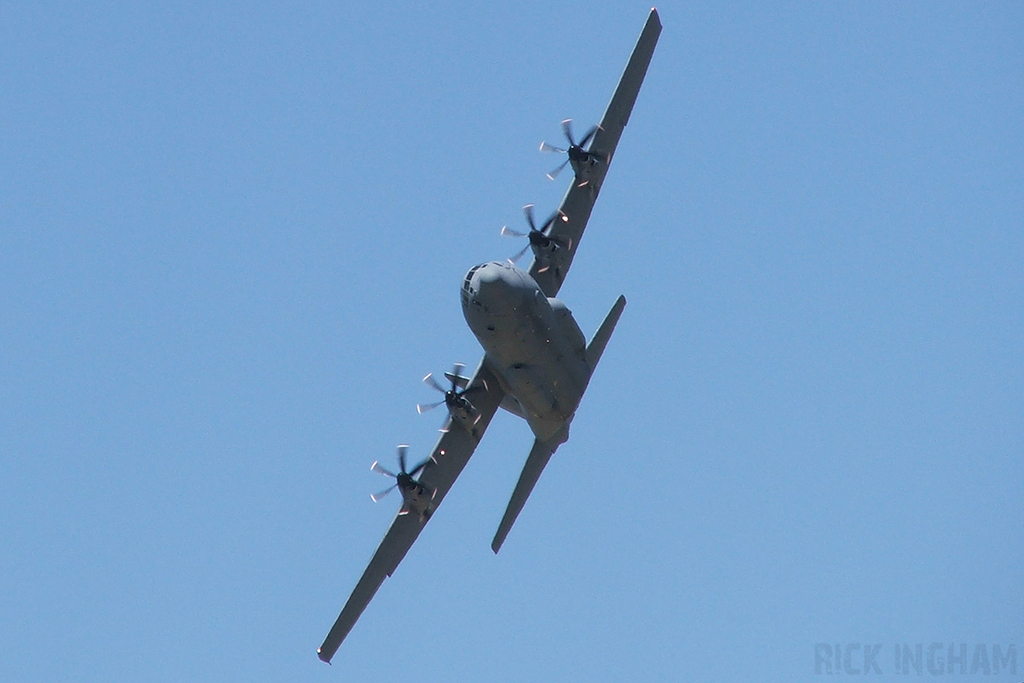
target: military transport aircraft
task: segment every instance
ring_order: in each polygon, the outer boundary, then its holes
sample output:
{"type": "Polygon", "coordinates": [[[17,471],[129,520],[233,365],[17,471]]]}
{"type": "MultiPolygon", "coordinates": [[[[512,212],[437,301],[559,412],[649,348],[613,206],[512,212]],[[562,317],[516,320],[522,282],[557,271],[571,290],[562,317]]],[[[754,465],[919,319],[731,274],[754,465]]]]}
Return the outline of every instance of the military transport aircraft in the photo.
{"type": "MultiPolygon", "coordinates": [[[[600,124],[576,142],[567,119],[562,127],[569,146],[566,150],[542,143],[541,150],[567,154],[567,161],[548,177],[554,177],[568,162],[575,176],[556,213],[540,229],[535,226],[531,205],[524,208],[530,233],[501,232],[528,238],[535,259],[527,271],[517,268],[514,259],[471,267],[461,285],[461,303],[466,321],[485,351],[474,374],[466,378],[458,364],[445,378],[452,384],[448,390],[429,375],[424,380],[443,393],[448,413],[440,438],[427,459],[407,471],[405,446],[399,446],[399,474],[374,464],[372,469],[396,480],[392,488],[372,496],[377,500],[396,488],[402,493],[403,505],[317,653],[320,659],[328,663],[386,577],[391,576],[470,458],[499,406],[526,420],[536,438],[491,546],[496,554],[554,451],[568,439],[570,422],[626,303],[621,295],[588,344],[567,306],[555,298],[566,276],[643,81],[661,31],[659,13],[652,9],[600,124]]],[[[420,411],[434,407],[420,405],[420,411]]]]}

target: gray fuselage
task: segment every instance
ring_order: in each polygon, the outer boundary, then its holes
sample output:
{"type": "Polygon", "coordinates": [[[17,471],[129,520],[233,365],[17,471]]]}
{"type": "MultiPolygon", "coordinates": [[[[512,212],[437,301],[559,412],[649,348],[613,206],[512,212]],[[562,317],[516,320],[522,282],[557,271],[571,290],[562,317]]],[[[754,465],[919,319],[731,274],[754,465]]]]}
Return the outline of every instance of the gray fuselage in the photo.
{"type": "Polygon", "coordinates": [[[469,271],[463,281],[461,301],[466,321],[484,349],[487,362],[507,393],[515,399],[538,440],[547,442],[566,426],[576,410],[590,378],[591,370],[586,359],[586,340],[568,308],[559,300],[546,297],[530,275],[511,264],[494,262],[476,266],[469,271]]]}

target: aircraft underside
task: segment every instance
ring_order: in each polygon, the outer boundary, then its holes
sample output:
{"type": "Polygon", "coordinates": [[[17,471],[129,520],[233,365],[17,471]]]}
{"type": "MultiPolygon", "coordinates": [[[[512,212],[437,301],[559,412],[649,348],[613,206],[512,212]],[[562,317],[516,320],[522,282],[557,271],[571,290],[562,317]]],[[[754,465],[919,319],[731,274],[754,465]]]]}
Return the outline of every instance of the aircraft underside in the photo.
{"type": "Polygon", "coordinates": [[[591,373],[585,357],[586,346],[582,333],[568,309],[556,299],[548,299],[528,274],[508,263],[487,263],[472,269],[463,284],[463,311],[468,324],[483,347],[487,361],[506,393],[515,398],[537,439],[547,441],[562,429],[571,418],[580,402],[591,373]]]}

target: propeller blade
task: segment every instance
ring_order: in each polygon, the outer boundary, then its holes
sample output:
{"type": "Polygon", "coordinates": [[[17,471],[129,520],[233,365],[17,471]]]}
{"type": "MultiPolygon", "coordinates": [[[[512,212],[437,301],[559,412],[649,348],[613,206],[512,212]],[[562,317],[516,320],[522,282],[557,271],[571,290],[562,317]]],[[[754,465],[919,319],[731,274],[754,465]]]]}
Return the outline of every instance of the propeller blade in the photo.
{"type": "Polygon", "coordinates": [[[564,119],[561,124],[562,129],[565,136],[569,142],[571,147],[576,145],[573,139],[571,125],[573,119],[564,119]]]}
{"type": "Polygon", "coordinates": [[[546,236],[549,230],[552,226],[556,218],[559,214],[559,211],[555,211],[544,224],[540,231],[540,232],[546,236]]]}
{"type": "Polygon", "coordinates": [[[528,204],[523,207],[523,211],[527,221],[530,226],[532,231],[536,231],[533,214],[533,204],[528,204]]]}
{"type": "Polygon", "coordinates": [[[443,400],[430,404],[417,404],[416,409],[419,414],[423,414],[430,411],[446,402],[442,399],[443,400]]]}
{"type": "Polygon", "coordinates": [[[397,483],[386,489],[375,494],[371,494],[371,498],[374,502],[378,502],[389,494],[397,487],[397,483]]]}
{"type": "Polygon", "coordinates": [[[378,461],[374,461],[371,467],[371,471],[373,471],[379,474],[392,478],[397,478],[397,475],[390,471],[380,465],[378,461]]]}
{"type": "Polygon", "coordinates": [[[517,238],[528,237],[528,233],[524,233],[508,228],[507,226],[503,226],[500,233],[502,236],[511,237],[517,238]]]}
{"type": "Polygon", "coordinates": [[[428,458],[422,462],[415,467],[410,473],[411,476],[415,477],[425,468],[428,463],[432,462],[432,458],[428,458]]]}
{"type": "Polygon", "coordinates": [[[442,393],[446,393],[447,390],[440,385],[437,380],[433,378],[432,373],[428,373],[423,379],[424,382],[433,388],[442,393]]]}
{"type": "Polygon", "coordinates": [[[549,144],[543,141],[540,146],[540,151],[544,152],[563,153],[567,153],[568,150],[558,147],[549,144]]]}
{"type": "Polygon", "coordinates": [[[526,246],[511,258],[508,260],[513,264],[517,263],[520,258],[521,258],[530,247],[529,242],[526,246]]]}
{"type": "Polygon", "coordinates": [[[550,180],[555,180],[568,163],[569,159],[567,158],[562,164],[552,171],[546,174],[550,180]]]}
{"type": "Polygon", "coordinates": [[[398,455],[401,473],[407,473],[406,466],[406,454],[408,447],[407,445],[398,445],[398,455]]]}
{"type": "Polygon", "coordinates": [[[460,396],[467,397],[475,393],[482,391],[486,391],[486,386],[477,385],[476,386],[468,387],[460,393],[460,396]]]}
{"type": "Polygon", "coordinates": [[[452,368],[450,375],[451,387],[451,392],[457,392],[458,387],[455,378],[461,376],[462,372],[465,368],[465,364],[458,362],[454,362],[452,368]]]}
{"type": "Polygon", "coordinates": [[[598,129],[598,126],[593,126],[587,133],[580,141],[578,146],[581,148],[585,146],[598,129]]]}

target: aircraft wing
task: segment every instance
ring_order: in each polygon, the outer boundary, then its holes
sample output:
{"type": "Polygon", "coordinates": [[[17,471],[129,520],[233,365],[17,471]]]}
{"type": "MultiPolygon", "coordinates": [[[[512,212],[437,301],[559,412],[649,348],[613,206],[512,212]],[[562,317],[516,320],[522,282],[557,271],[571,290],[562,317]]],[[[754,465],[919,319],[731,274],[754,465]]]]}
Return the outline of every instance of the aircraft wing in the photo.
{"type": "Polygon", "coordinates": [[[541,270],[536,258],[528,271],[548,297],[556,296],[568,271],[590,216],[621,135],[628,121],[662,29],[657,9],[652,9],[589,148],[591,152],[604,157],[604,161],[593,168],[590,178],[582,187],[575,177],[559,207],[559,219],[555,220],[548,235],[569,246],[558,251],[559,256],[556,265],[541,270]]]}
{"type": "MultiPolygon", "coordinates": [[[[504,392],[493,374],[482,360],[467,387],[473,388],[472,403],[479,417],[469,430],[449,417],[445,425],[447,431],[441,435],[431,454],[432,461],[427,464],[419,478],[420,484],[436,490],[430,509],[432,513],[441,502],[469,460],[504,396],[504,392]]],[[[319,659],[329,663],[341,644],[386,577],[391,576],[414,542],[429,518],[412,513],[404,515],[397,515],[337,619],[318,651],[319,659]]]]}

